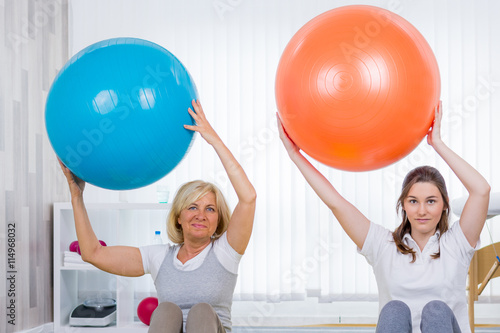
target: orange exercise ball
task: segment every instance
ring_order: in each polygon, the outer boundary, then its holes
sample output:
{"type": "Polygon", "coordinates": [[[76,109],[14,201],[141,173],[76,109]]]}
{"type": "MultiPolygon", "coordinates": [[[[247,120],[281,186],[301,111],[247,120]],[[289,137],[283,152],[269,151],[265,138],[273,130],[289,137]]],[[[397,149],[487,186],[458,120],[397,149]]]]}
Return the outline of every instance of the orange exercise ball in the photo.
{"type": "Polygon", "coordinates": [[[321,163],[346,171],[364,171],[377,169],[391,164],[407,155],[422,141],[432,124],[434,117],[434,107],[438,104],[440,96],[440,78],[438,65],[430,46],[416,28],[397,14],[381,8],[363,5],[354,5],[333,9],[314,18],[303,26],[291,39],[285,49],[278,65],[275,88],[278,111],[284,127],[291,139],[307,154],[321,163]]]}

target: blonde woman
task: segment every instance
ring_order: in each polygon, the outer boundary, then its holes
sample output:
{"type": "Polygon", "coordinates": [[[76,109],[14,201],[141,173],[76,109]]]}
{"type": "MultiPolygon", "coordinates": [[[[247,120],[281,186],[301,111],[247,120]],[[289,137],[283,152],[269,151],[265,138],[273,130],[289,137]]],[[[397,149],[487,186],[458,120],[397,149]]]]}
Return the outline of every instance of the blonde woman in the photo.
{"type": "Polygon", "coordinates": [[[62,169],[67,179],[70,189],[77,236],[83,260],[92,264],[102,270],[114,274],[133,277],[151,273],[157,290],[159,305],[152,316],[149,332],[165,332],[169,333],[192,332],[231,332],[231,311],[232,299],[237,277],[238,264],[248,244],[252,231],[256,201],[256,193],[241,166],[208,122],[199,101],[194,101],[188,110],[197,125],[185,125],[186,129],[198,132],[208,144],[212,146],[219,157],[238,198],[238,202],[232,214],[220,190],[213,184],[201,181],[194,181],[182,185],[175,196],[168,218],[167,227],[169,237],[176,245],[156,245],[140,247],[114,246],[103,247],[94,233],[86,211],[83,199],[84,182],[76,177],[61,163],[62,169]]]}

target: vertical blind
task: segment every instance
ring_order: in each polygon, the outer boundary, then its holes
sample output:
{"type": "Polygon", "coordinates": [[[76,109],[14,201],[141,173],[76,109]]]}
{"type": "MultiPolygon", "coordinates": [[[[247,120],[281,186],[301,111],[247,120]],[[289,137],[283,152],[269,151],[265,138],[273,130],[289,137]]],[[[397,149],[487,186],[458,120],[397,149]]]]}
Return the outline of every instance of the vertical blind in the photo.
{"type": "MultiPolygon", "coordinates": [[[[258,198],[254,230],[250,245],[241,262],[235,300],[261,300],[276,302],[317,297],[321,303],[342,300],[377,300],[377,287],[372,271],[353,243],[344,233],[333,215],[317,197],[289,159],[278,137],[275,116],[274,78],[281,53],[292,35],[309,20],[327,10],[352,3],[348,1],[316,0],[201,0],[179,1],[150,0],[140,1],[84,0],[70,0],[70,54],[74,54],[89,44],[108,38],[129,36],[147,39],[162,45],[178,57],[188,69],[196,82],[204,109],[213,126],[240,162],[257,190],[258,198]]],[[[404,17],[423,34],[434,51],[440,67],[444,113],[442,133],[445,142],[484,175],[496,191],[500,191],[500,23],[496,15],[500,12],[500,1],[437,1],[425,0],[416,2],[406,1],[358,1],[388,9],[404,17]]],[[[399,222],[395,207],[403,178],[414,167],[425,164],[437,167],[446,178],[451,199],[465,195],[466,191],[447,166],[424,140],[411,154],[394,164],[379,170],[358,173],[341,171],[311,161],[336,187],[342,195],[356,206],[371,220],[393,230],[399,222]]],[[[186,181],[200,178],[219,184],[234,208],[237,198],[213,149],[198,135],[192,148],[178,167],[158,183],[167,185],[173,190],[186,181]]],[[[114,192],[90,187],[86,193],[87,201],[154,201],[156,188],[156,184],[144,188],[125,192],[114,192]]],[[[500,241],[500,216],[488,221],[494,241],[500,241]]],[[[500,297],[500,285],[496,280],[483,292],[484,297],[500,297]]],[[[482,246],[491,243],[486,227],[482,235],[482,246]]],[[[404,135],[405,128],[396,128],[400,132],[404,135]]],[[[453,215],[452,223],[459,218],[453,215]]]]}

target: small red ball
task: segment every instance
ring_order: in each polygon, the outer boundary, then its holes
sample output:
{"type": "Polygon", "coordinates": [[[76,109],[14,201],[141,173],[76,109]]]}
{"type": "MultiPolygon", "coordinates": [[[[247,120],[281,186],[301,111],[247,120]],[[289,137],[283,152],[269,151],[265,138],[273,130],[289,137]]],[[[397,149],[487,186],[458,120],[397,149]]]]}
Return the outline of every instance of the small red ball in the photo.
{"type": "MultiPolygon", "coordinates": [[[[70,244],[69,249],[71,252],[75,252],[81,255],[81,251],[79,246],[79,242],[78,241],[74,241],[70,244]]],[[[100,240],[99,241],[102,246],[107,246],[107,245],[104,241],[100,240]]]]}
{"type": "Polygon", "coordinates": [[[140,302],[137,309],[137,313],[140,320],[145,324],[149,326],[150,324],[152,314],[157,307],[158,305],[158,299],[155,297],[147,297],[140,302]]]}
{"type": "Polygon", "coordinates": [[[77,252],[78,245],[78,241],[73,241],[69,246],[69,251],[72,252],[77,252]]]}

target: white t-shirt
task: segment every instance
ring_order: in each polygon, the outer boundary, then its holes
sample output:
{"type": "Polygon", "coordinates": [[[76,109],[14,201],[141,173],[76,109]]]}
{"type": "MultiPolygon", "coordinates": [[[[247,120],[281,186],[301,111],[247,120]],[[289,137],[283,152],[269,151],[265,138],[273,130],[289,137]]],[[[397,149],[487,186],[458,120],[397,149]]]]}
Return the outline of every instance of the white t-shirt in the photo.
{"type": "Polygon", "coordinates": [[[183,264],[177,257],[178,252],[180,248],[179,244],[173,245],[167,244],[143,246],[139,247],[141,254],[145,274],[150,273],[154,282],[168,250],[171,246],[175,247],[174,265],[178,270],[190,271],[200,267],[212,246],[214,247],[214,253],[221,264],[230,272],[236,274],[238,273],[238,266],[242,256],[231,247],[227,240],[227,233],[225,232],[222,236],[207,246],[203,251],[193,258],[183,264]]]}
{"type": "MultiPolygon", "coordinates": [[[[392,300],[399,300],[405,302],[409,307],[412,314],[413,332],[420,332],[420,326],[421,312],[425,304],[433,300],[440,300],[446,303],[453,311],[463,333],[471,332],[468,320],[466,292],[466,281],[469,265],[475,251],[468,242],[458,222],[454,223],[452,227],[438,239],[439,232],[432,236],[422,251],[409,234],[404,236],[404,243],[416,251],[416,261],[411,264],[412,256],[401,254],[396,248],[391,231],[372,222],[363,247],[359,252],[366,257],[368,263],[372,266],[377,281],[379,296],[379,311],[387,303],[392,300]],[[431,255],[441,250],[439,259],[432,259],[431,255]]],[[[480,247],[478,242],[476,248],[480,247]]]]}

